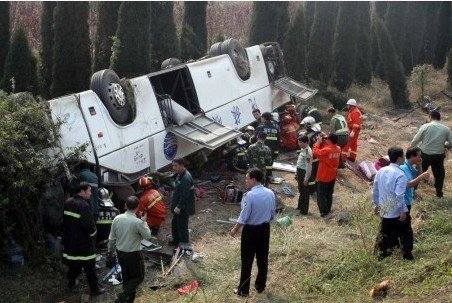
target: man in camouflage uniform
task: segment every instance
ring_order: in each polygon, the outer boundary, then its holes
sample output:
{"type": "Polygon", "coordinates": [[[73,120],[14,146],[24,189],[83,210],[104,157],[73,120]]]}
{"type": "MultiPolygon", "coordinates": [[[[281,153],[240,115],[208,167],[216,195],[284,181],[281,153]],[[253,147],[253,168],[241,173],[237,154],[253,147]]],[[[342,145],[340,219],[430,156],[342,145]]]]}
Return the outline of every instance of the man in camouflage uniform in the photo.
{"type": "Polygon", "coordinates": [[[277,158],[279,154],[280,142],[280,129],[277,123],[272,120],[272,114],[268,112],[262,113],[261,119],[262,123],[256,128],[255,133],[265,132],[266,136],[265,144],[271,149],[272,153],[272,160],[270,164],[265,171],[267,177],[272,177],[273,161],[277,158]]]}
{"type": "Polygon", "coordinates": [[[249,164],[249,168],[257,168],[261,170],[265,174],[267,169],[272,163],[272,152],[269,147],[265,145],[265,141],[267,136],[264,132],[260,132],[257,136],[258,141],[249,147],[246,153],[246,157],[249,164]]]}
{"type": "MultiPolygon", "coordinates": [[[[346,118],[341,115],[337,113],[336,114],[336,109],[334,107],[330,107],[327,111],[327,116],[330,120],[330,133],[335,133],[338,137],[338,141],[337,143],[341,149],[347,144],[349,138],[348,133],[348,128],[346,118]]],[[[343,168],[345,167],[344,162],[341,158],[339,168],[343,168]]]]}

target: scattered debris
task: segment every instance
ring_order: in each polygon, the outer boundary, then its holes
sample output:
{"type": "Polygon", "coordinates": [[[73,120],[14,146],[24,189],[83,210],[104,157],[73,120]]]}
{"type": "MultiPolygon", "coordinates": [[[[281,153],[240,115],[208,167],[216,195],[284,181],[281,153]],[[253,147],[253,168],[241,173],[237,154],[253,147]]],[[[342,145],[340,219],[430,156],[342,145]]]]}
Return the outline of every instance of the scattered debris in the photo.
{"type": "Polygon", "coordinates": [[[286,181],[283,178],[279,177],[274,177],[270,178],[269,182],[272,184],[280,184],[284,182],[282,181],[286,181]]]}
{"type": "Polygon", "coordinates": [[[291,187],[290,184],[286,183],[281,189],[281,193],[289,197],[293,197],[295,196],[291,187]]]}
{"type": "Polygon", "coordinates": [[[378,284],[373,287],[369,293],[370,297],[375,298],[384,298],[387,294],[387,292],[391,284],[392,285],[394,282],[394,280],[390,279],[386,280],[385,280],[378,284]]]}
{"type": "Polygon", "coordinates": [[[288,164],[281,163],[279,162],[274,162],[273,165],[273,169],[275,170],[291,172],[295,173],[296,171],[296,166],[288,164]]]}
{"type": "Polygon", "coordinates": [[[202,213],[208,213],[212,212],[212,209],[208,208],[204,209],[199,211],[202,213]]]}
{"type": "Polygon", "coordinates": [[[206,195],[206,191],[203,187],[199,186],[195,186],[194,189],[195,196],[197,199],[202,198],[206,195]]]}
{"type": "Polygon", "coordinates": [[[196,290],[198,287],[200,283],[199,280],[194,280],[193,282],[187,285],[183,286],[182,287],[177,289],[178,293],[181,295],[185,295],[191,292],[196,290]]]}
{"type": "Polygon", "coordinates": [[[370,138],[366,141],[373,144],[379,144],[379,142],[373,138],[372,137],[368,137],[370,138]]]}
{"type": "Polygon", "coordinates": [[[286,227],[290,226],[293,222],[291,218],[289,216],[285,216],[283,217],[282,217],[278,219],[277,218],[277,222],[281,225],[286,227]]]}
{"type": "Polygon", "coordinates": [[[205,256],[204,254],[196,253],[192,255],[191,260],[194,262],[196,262],[204,258],[205,256]]]}
{"type": "Polygon", "coordinates": [[[222,220],[217,220],[214,222],[225,224],[229,224],[234,225],[235,223],[230,221],[222,220]]]}

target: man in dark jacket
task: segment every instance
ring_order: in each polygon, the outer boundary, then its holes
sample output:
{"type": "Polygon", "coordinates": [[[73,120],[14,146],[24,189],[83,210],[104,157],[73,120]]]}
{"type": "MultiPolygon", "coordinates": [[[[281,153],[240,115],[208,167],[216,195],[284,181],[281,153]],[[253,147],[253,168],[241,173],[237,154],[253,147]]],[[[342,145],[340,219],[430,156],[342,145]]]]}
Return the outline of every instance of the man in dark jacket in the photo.
{"type": "Polygon", "coordinates": [[[266,172],[266,176],[270,178],[272,175],[273,165],[273,161],[277,158],[279,154],[280,140],[280,130],[279,126],[272,121],[272,116],[270,112],[266,112],[262,114],[261,119],[262,122],[255,130],[256,137],[261,131],[266,134],[265,146],[266,145],[271,149],[272,153],[272,160],[271,165],[267,168],[266,172]]]}
{"type": "Polygon", "coordinates": [[[172,163],[172,168],[177,175],[176,180],[176,184],[173,193],[171,208],[173,213],[172,226],[172,235],[173,239],[171,243],[173,245],[177,245],[181,242],[189,243],[189,233],[188,228],[189,216],[195,214],[195,200],[193,180],[191,175],[185,167],[185,159],[175,159],[172,163]]]}
{"type": "Polygon", "coordinates": [[[67,275],[68,282],[68,286],[71,290],[79,284],[77,278],[83,269],[86,275],[90,289],[90,295],[98,295],[104,293],[105,289],[98,282],[95,267],[95,261],[96,257],[94,245],[94,237],[96,234],[96,229],[90,207],[88,202],[91,196],[91,186],[86,182],[81,182],[76,185],[74,197],[67,200],[64,205],[64,214],[62,242],[64,247],[63,259],[69,268],[67,275]]]}

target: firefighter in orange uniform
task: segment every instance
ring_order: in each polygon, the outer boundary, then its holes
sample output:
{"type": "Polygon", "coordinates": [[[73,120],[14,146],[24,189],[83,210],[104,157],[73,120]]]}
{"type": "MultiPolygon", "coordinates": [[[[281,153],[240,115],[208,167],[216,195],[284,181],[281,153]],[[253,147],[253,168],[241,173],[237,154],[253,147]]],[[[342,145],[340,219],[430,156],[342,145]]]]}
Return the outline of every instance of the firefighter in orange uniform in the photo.
{"type": "Polygon", "coordinates": [[[139,203],[138,210],[136,214],[140,218],[145,211],[147,214],[147,223],[150,229],[153,236],[157,235],[161,224],[165,219],[166,215],[166,211],[164,202],[159,192],[158,191],[159,183],[157,179],[150,177],[143,177],[139,179],[139,186],[144,190],[140,198],[139,203]]]}
{"type": "Polygon", "coordinates": [[[283,125],[281,129],[280,139],[281,145],[281,147],[287,150],[288,151],[292,151],[296,149],[297,147],[297,135],[299,127],[297,121],[288,114],[286,114],[283,118],[283,125]]]}
{"type": "Polygon", "coordinates": [[[355,99],[350,99],[347,101],[348,111],[347,120],[347,124],[349,131],[349,139],[347,143],[342,150],[342,157],[345,162],[345,157],[352,162],[355,162],[357,156],[358,142],[359,135],[362,123],[362,116],[360,111],[357,107],[357,103],[355,99]]]}

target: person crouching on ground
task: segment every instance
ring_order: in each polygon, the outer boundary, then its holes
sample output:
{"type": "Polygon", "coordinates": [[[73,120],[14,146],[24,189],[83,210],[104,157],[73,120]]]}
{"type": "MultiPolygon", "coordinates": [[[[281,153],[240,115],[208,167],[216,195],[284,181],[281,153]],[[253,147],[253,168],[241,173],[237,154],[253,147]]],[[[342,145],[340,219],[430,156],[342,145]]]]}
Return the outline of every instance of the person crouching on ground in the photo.
{"type": "Polygon", "coordinates": [[[139,200],[139,205],[137,213],[137,217],[141,218],[144,211],[147,215],[147,222],[148,226],[151,230],[152,236],[157,236],[161,224],[165,219],[166,215],[166,211],[164,202],[159,192],[158,193],[159,182],[156,178],[150,177],[141,177],[138,182],[143,191],[143,192],[139,200]]]}
{"type": "Polygon", "coordinates": [[[268,270],[268,260],[270,233],[270,222],[275,218],[275,194],[269,189],[263,187],[264,176],[263,172],[258,169],[254,168],[249,170],[246,176],[246,186],[251,190],[244,195],[241,204],[241,212],[236,224],[229,233],[233,238],[243,226],[241,238],[241,273],[239,287],[233,291],[239,296],[248,297],[249,293],[252,265],[256,255],[258,271],[255,283],[256,290],[260,293],[265,290],[268,270]]]}
{"type": "Polygon", "coordinates": [[[144,258],[141,249],[141,240],[151,238],[151,232],[147,224],[147,216],[145,212],[141,220],[135,216],[138,209],[139,201],[137,197],[132,196],[126,199],[126,212],[115,217],[112,224],[109,239],[109,245],[108,249],[109,255],[109,259],[114,254],[116,249],[118,260],[122,270],[123,286],[123,292],[119,294],[115,302],[118,303],[129,303],[134,302],[137,288],[144,279],[145,270],[144,263],[144,258]]]}
{"type": "Polygon", "coordinates": [[[319,161],[318,169],[316,177],[317,185],[317,201],[321,217],[324,217],[330,213],[332,205],[333,192],[341,154],[341,149],[337,144],[338,138],[336,134],[329,134],[328,137],[320,137],[314,145],[313,148],[313,154],[319,161]]]}

